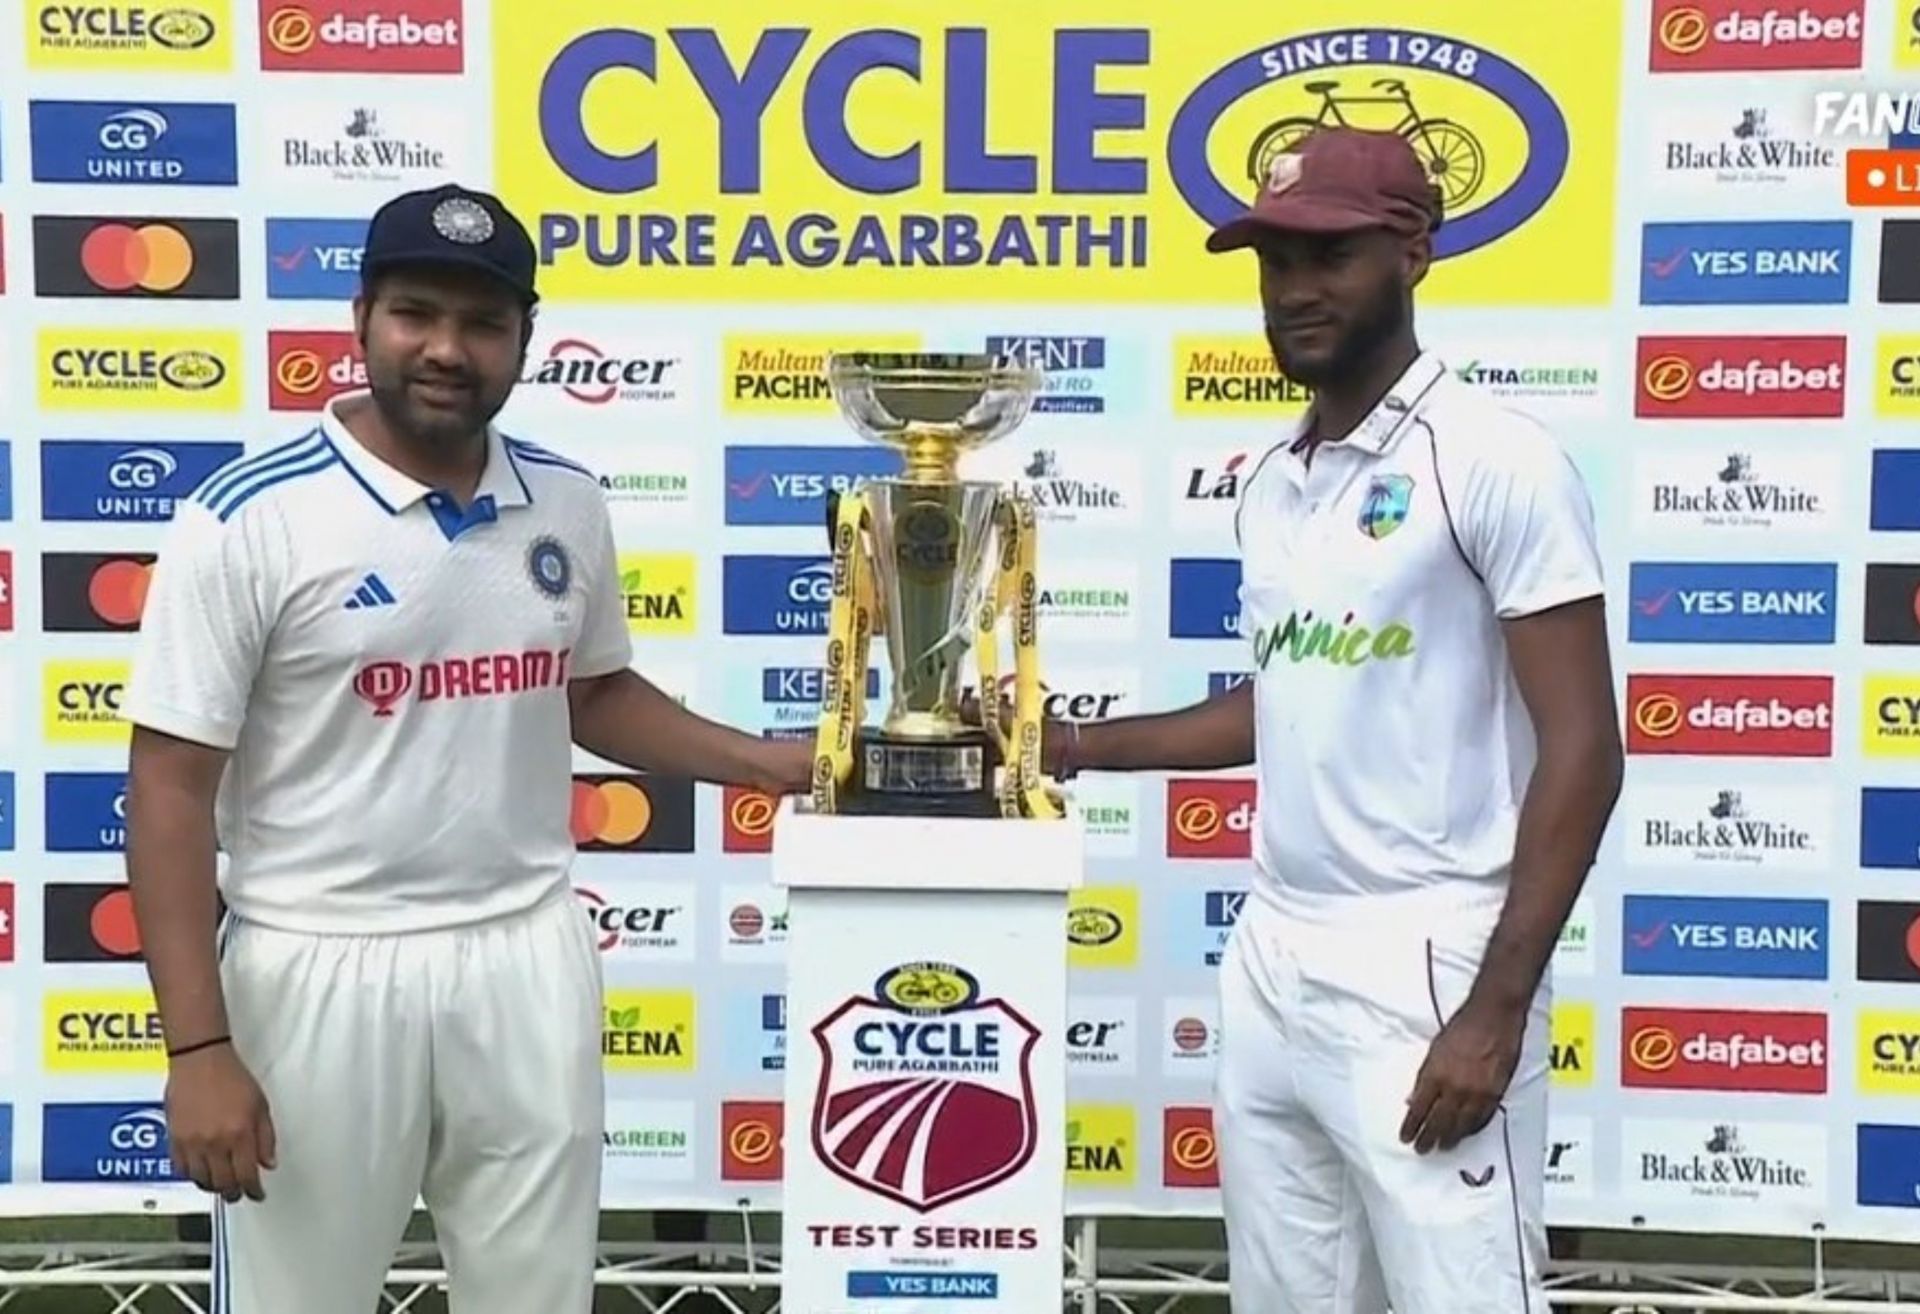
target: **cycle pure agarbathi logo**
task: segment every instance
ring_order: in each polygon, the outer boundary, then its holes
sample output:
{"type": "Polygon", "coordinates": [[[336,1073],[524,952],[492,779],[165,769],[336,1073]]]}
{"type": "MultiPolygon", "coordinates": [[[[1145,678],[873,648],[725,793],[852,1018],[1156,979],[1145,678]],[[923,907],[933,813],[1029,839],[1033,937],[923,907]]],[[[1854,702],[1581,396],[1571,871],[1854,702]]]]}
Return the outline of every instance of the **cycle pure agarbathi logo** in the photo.
{"type": "Polygon", "coordinates": [[[938,6],[885,15],[857,8],[821,11],[804,26],[772,27],[744,8],[662,0],[638,27],[610,25],[598,0],[496,6],[492,31],[500,192],[543,236],[543,286],[562,299],[773,301],[972,300],[988,278],[999,302],[1245,302],[1249,264],[1205,252],[1206,232],[1242,211],[1265,183],[1273,160],[1327,123],[1398,133],[1421,159],[1448,208],[1423,296],[1435,302],[1602,304],[1612,286],[1607,260],[1566,260],[1566,250],[1607,251],[1623,13],[1617,4],[1562,5],[1548,21],[1515,21],[1512,4],[1484,0],[1435,8],[1412,0],[1374,0],[1362,19],[1338,0],[1299,0],[1281,13],[1253,5],[1215,9],[1203,24],[1154,0],[1058,0],[1043,10],[961,18],[938,6]]]}

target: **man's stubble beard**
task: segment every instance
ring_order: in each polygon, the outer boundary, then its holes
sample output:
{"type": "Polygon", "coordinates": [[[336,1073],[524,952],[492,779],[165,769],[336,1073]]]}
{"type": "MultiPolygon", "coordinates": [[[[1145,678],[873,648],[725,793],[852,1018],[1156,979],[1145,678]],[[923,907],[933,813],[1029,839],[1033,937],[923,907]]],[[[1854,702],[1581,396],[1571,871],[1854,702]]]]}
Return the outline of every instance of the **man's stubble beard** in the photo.
{"type": "Polygon", "coordinates": [[[1279,335],[1274,331],[1270,318],[1265,323],[1265,333],[1271,352],[1282,373],[1292,380],[1316,390],[1357,372],[1380,347],[1402,329],[1407,318],[1400,288],[1389,282],[1369,304],[1321,363],[1302,362],[1290,364],[1279,345],[1279,335]]]}
{"type": "Polygon", "coordinates": [[[481,433],[504,406],[515,384],[511,380],[503,386],[496,397],[484,392],[476,382],[472,401],[456,418],[424,417],[410,401],[405,378],[383,372],[377,376],[369,364],[368,379],[373,402],[389,431],[404,440],[424,448],[444,448],[460,444],[481,433]]]}

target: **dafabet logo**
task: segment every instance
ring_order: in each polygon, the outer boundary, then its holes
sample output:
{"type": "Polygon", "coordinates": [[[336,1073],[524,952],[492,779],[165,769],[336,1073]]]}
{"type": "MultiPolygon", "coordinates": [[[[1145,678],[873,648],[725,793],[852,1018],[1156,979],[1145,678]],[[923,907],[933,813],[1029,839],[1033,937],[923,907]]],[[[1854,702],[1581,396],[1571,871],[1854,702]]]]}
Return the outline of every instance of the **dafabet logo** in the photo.
{"type": "Polygon", "coordinates": [[[166,1068],[164,1035],[154,998],[150,991],[66,991],[48,994],[43,1001],[43,1057],[46,1071],[60,1073],[161,1073],[166,1068]]]}
{"type": "Polygon", "coordinates": [[[1163,1185],[1175,1189],[1216,1189],[1219,1184],[1217,1139],[1212,1126],[1211,1108],[1203,1106],[1168,1106],[1163,1111],[1163,1185]]]}
{"type": "Polygon", "coordinates": [[[30,68],[69,71],[221,72],[230,69],[232,56],[230,0],[32,0],[25,6],[27,63],[30,68]]]}
{"type": "Polygon", "coordinates": [[[636,634],[659,635],[689,635],[695,631],[697,562],[692,554],[621,553],[618,560],[621,593],[624,599],[629,629],[636,634]]]}
{"type": "Polygon", "coordinates": [[[914,352],[922,347],[919,334],[774,334],[728,334],[723,341],[724,409],[730,413],[770,416],[832,416],[838,413],[832,386],[825,371],[829,355],[848,352],[914,352]]]}
{"type": "Polygon", "coordinates": [[[779,1102],[758,1100],[742,1101],[729,1100],[722,1103],[720,1124],[721,1178],[728,1181],[779,1182],[783,1174],[783,1107],[779,1102]]]}
{"type": "Polygon", "coordinates": [[[649,1073],[688,1072],[695,1067],[695,997],[691,990],[634,990],[612,989],[605,995],[602,1046],[604,1065],[608,1071],[649,1073]]]}
{"type": "Polygon", "coordinates": [[[1266,339],[1258,335],[1229,336],[1178,336],[1174,341],[1172,391],[1175,414],[1199,417],[1261,417],[1302,413],[1311,399],[1311,391],[1282,374],[1266,339]]]}
{"type": "Polygon", "coordinates": [[[144,411],[235,411],[240,407],[240,337],[232,332],[170,329],[102,330],[51,328],[41,330],[38,339],[38,400],[44,409],[134,409],[144,411]]]}
{"type": "Polygon", "coordinates": [[[262,68],[271,71],[402,73],[460,73],[463,68],[462,0],[259,0],[262,68]]]}
{"type": "Polygon", "coordinates": [[[44,735],[48,743],[121,744],[130,740],[130,726],[119,716],[130,668],[126,661],[69,661],[48,663],[43,670],[42,686],[44,735]]]}

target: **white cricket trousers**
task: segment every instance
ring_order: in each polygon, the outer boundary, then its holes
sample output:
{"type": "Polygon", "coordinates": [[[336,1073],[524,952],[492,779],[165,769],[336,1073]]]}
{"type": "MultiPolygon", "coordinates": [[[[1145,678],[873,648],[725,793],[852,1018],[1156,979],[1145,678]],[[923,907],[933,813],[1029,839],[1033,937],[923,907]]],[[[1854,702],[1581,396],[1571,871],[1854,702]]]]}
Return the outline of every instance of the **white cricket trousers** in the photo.
{"type": "Polygon", "coordinates": [[[1306,899],[1255,891],[1245,904],[1220,968],[1222,1042],[1214,1095],[1234,1314],[1482,1314],[1549,1314],[1540,1274],[1547,1254],[1543,1211],[1550,1002],[1545,980],[1533,1003],[1518,1067],[1502,1105],[1483,1129],[1451,1148],[1420,1155],[1398,1138],[1417,1074],[1441,1025],[1467,997],[1504,898],[1505,886],[1488,890],[1447,888],[1406,895],[1306,899]]]}
{"type": "Polygon", "coordinates": [[[598,954],[571,891],[563,891],[526,913],[461,928],[372,936],[313,936],[229,921],[220,965],[236,1050],[264,1089],[276,1131],[278,1167],[262,1175],[265,1201],[215,1202],[213,1314],[365,1314],[373,1309],[417,1199],[424,1198],[448,1267],[453,1314],[589,1314],[598,1231],[604,1101],[600,1052],[601,976],[598,954]]]}

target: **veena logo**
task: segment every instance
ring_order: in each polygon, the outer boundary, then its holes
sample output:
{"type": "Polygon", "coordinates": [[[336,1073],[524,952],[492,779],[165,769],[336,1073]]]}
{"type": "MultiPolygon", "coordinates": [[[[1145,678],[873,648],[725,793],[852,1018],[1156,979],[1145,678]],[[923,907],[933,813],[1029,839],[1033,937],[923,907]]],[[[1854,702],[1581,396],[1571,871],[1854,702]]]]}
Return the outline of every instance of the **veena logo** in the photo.
{"type": "Polygon", "coordinates": [[[1255,664],[1263,672],[1276,657],[1298,664],[1317,659],[1336,665],[1359,666],[1377,660],[1389,660],[1412,657],[1415,652],[1412,628],[1400,622],[1391,622],[1377,630],[1356,622],[1355,613],[1349,612],[1337,623],[1324,619],[1316,620],[1312,611],[1289,613],[1286,619],[1256,631],[1253,637],[1255,664]]]}

